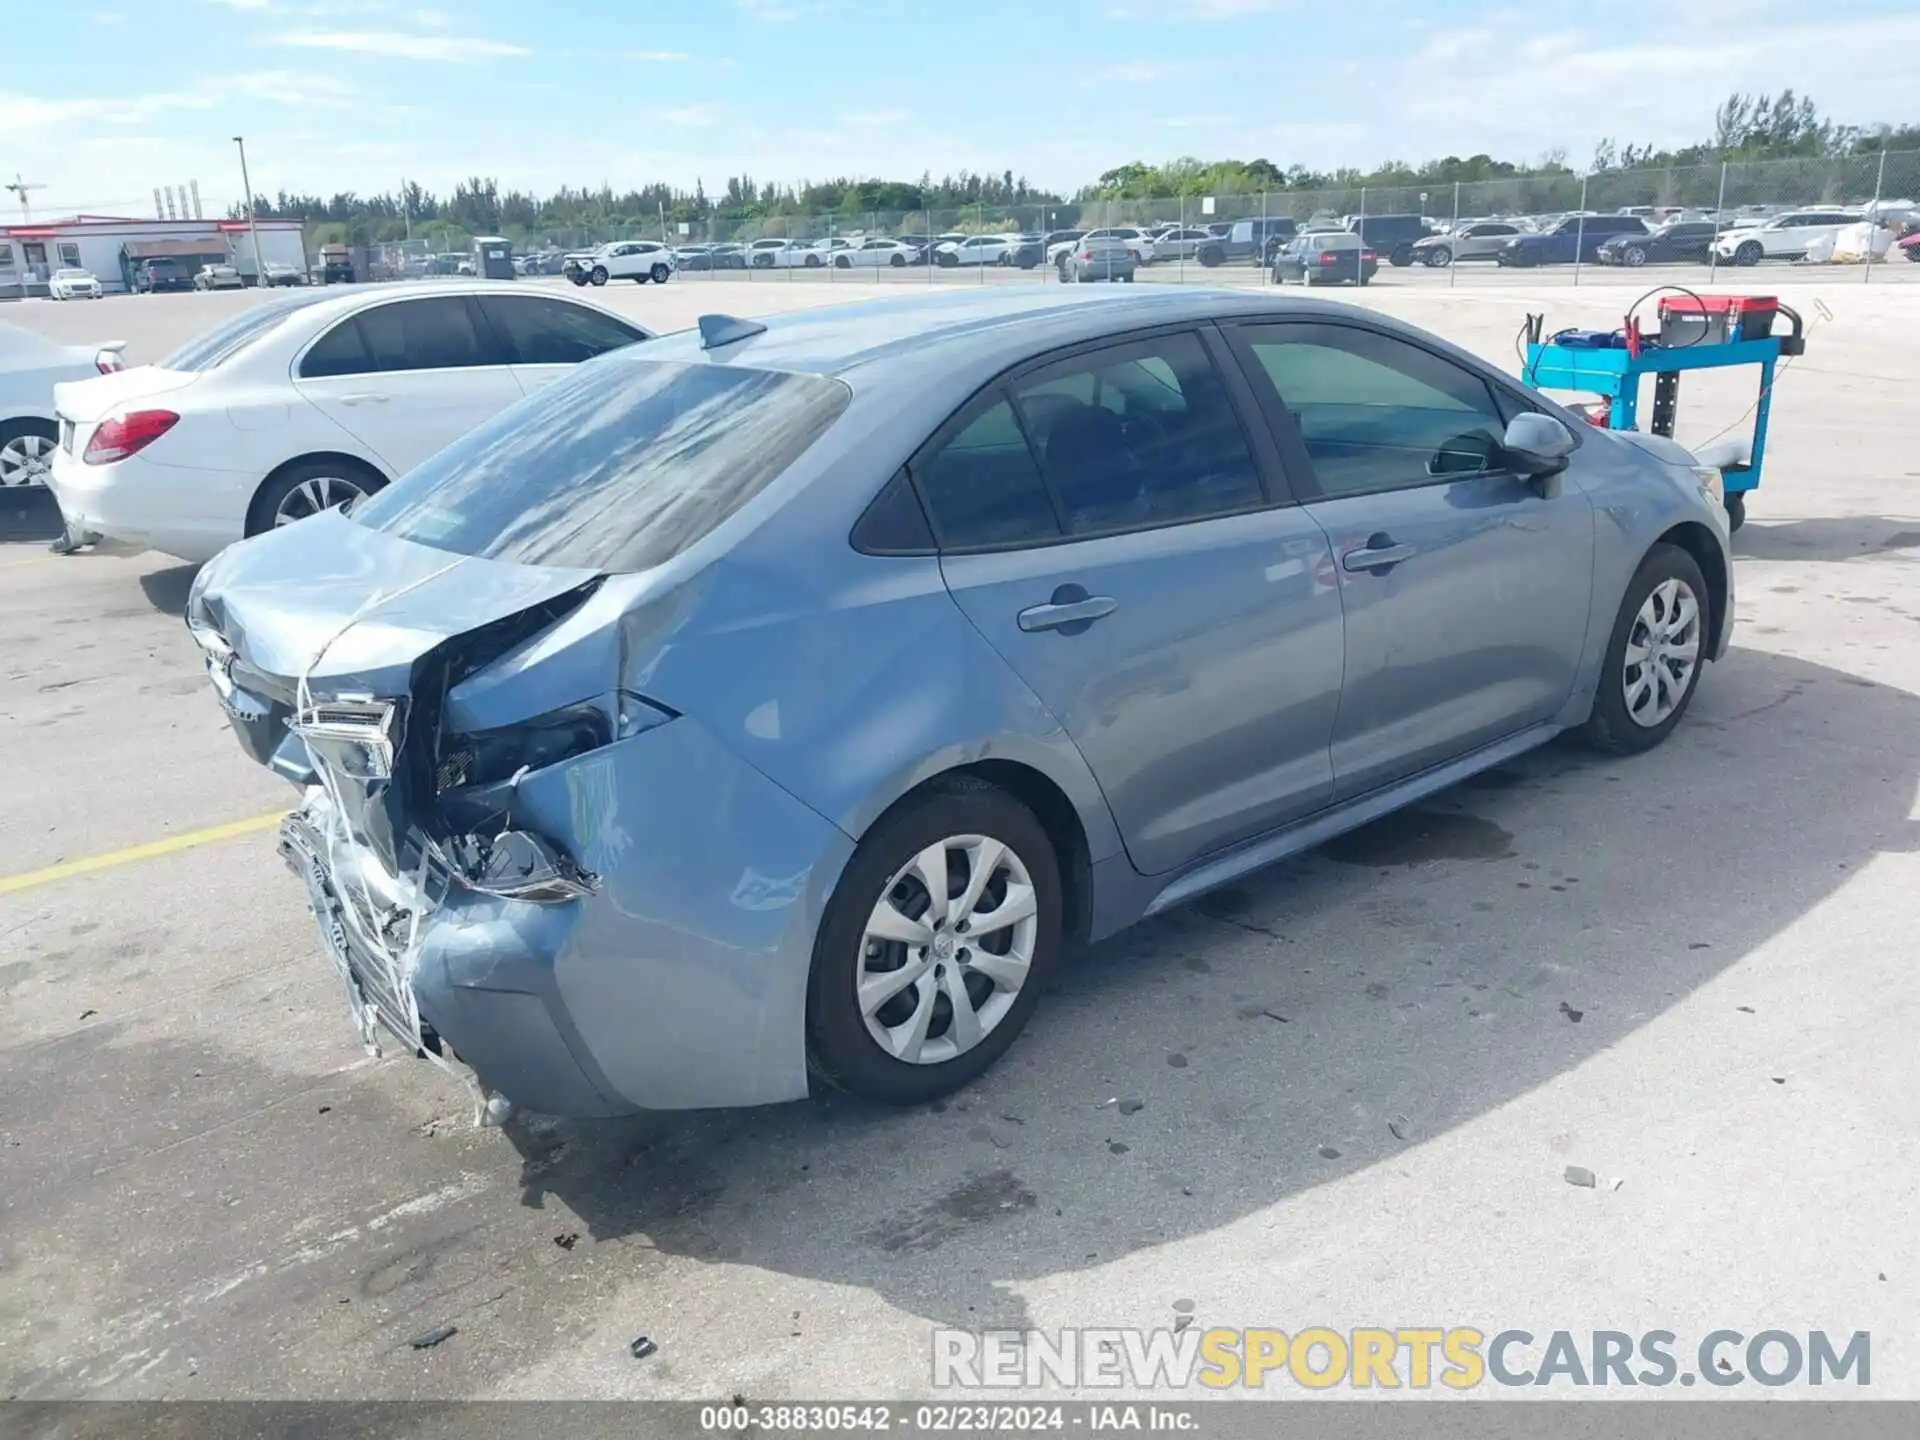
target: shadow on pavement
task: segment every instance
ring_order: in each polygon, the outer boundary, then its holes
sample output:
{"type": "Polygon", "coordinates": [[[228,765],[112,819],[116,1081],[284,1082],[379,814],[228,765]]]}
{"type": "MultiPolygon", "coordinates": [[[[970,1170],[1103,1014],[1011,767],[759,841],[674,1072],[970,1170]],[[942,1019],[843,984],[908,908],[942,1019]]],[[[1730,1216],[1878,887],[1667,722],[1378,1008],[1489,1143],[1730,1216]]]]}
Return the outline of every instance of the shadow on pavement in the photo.
{"type": "Polygon", "coordinates": [[[184,617],[187,599],[193,581],[201,566],[189,563],[143,574],[139,578],[139,584],[148,601],[154,609],[175,618],[184,617]]]}
{"type": "Polygon", "coordinates": [[[1895,549],[1920,549],[1920,519],[1861,515],[1772,522],[1753,520],[1734,535],[1732,547],[1736,557],[1783,561],[1839,561],[1870,557],[1895,549]]]}
{"type": "Polygon", "coordinates": [[[1026,1324],[1018,1286],[1228,1225],[1500,1107],[1620,1041],[1799,920],[1878,854],[1920,849],[1911,807],[1920,768],[1920,698],[1797,660],[1742,649],[1711,671],[1689,719],[1662,750],[1633,760],[1603,759],[1563,742],[1093,948],[1068,967],[1002,1065],[945,1104],[897,1113],[832,1096],[770,1110],[512,1126],[526,1206],[564,1200],[601,1240],[643,1233],[658,1250],[875,1290],[890,1304],[940,1322],[977,1326],[1026,1324]],[[1642,903],[1681,876],[1677,905],[1642,903]]]}
{"type": "Polygon", "coordinates": [[[0,490],[0,543],[13,543],[54,540],[63,532],[64,526],[57,503],[46,488],[20,486],[0,490]]]}

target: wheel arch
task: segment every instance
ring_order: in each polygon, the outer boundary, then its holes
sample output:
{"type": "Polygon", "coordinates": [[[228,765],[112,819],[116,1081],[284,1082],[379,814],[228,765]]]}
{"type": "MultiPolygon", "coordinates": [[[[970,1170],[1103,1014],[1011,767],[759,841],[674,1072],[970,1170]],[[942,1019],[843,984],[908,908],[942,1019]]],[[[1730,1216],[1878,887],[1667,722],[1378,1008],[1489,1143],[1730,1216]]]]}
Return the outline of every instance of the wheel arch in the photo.
{"type": "Polygon", "coordinates": [[[362,456],[339,450],[316,450],[293,457],[277,465],[261,479],[249,500],[246,517],[246,534],[250,536],[258,532],[259,511],[263,496],[271,485],[295,467],[321,462],[339,464],[368,475],[383,487],[393,480],[381,467],[362,456]]]}
{"type": "Polygon", "coordinates": [[[1718,654],[1729,610],[1730,574],[1725,550],[1706,525],[1696,521],[1686,521],[1671,527],[1660,535],[1654,543],[1672,545],[1688,553],[1699,567],[1709,589],[1710,619],[1708,655],[1718,654]]]}

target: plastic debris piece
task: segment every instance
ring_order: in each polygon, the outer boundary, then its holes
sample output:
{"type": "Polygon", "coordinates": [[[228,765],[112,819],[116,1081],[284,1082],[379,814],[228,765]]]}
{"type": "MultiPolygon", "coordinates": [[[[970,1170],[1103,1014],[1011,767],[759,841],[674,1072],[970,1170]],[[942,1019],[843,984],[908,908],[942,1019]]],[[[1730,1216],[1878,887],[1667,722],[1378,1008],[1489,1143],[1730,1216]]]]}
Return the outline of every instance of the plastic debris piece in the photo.
{"type": "Polygon", "coordinates": [[[658,1348],[657,1344],[645,1335],[634,1338],[629,1347],[630,1355],[636,1360],[644,1360],[657,1352],[658,1348]]]}
{"type": "Polygon", "coordinates": [[[1138,1113],[1145,1108],[1145,1102],[1137,1099],[1129,1099],[1120,1100],[1118,1108],[1121,1115],[1132,1115],[1138,1113]]]}
{"type": "Polygon", "coordinates": [[[1585,1188],[1596,1188],[1597,1179],[1593,1171],[1583,1166],[1567,1166],[1563,1175],[1568,1184],[1585,1188]]]}
{"type": "Polygon", "coordinates": [[[1572,1007],[1563,1000],[1558,1007],[1560,1012],[1572,1023],[1580,1023],[1585,1013],[1572,1007]]]}
{"type": "Polygon", "coordinates": [[[409,1341],[410,1347],[415,1350],[424,1350],[436,1347],[457,1333],[457,1325],[445,1324],[416,1336],[409,1341]]]}
{"type": "Polygon", "coordinates": [[[554,1236],[554,1244],[563,1250],[571,1251],[581,1238],[577,1232],[566,1232],[554,1236]]]}
{"type": "Polygon", "coordinates": [[[1341,1152],[1336,1148],[1330,1145],[1319,1147],[1318,1153],[1322,1158],[1330,1160],[1340,1158],[1341,1152]]]}
{"type": "Polygon", "coordinates": [[[1404,1115],[1396,1115],[1388,1121],[1388,1129],[1395,1138],[1402,1141],[1408,1141],[1412,1128],[1411,1123],[1404,1115]]]}

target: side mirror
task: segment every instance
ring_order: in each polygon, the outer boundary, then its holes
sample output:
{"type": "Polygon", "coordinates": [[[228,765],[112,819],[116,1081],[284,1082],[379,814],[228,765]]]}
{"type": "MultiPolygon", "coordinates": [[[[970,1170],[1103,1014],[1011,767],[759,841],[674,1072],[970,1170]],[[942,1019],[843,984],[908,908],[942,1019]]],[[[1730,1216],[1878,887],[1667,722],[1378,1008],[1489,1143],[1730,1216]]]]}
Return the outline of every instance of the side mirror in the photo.
{"type": "Polygon", "coordinates": [[[1566,468],[1576,445],[1572,432],[1559,419],[1537,412],[1527,412],[1517,416],[1508,424],[1502,439],[1503,458],[1511,470],[1533,477],[1543,477],[1557,474],[1566,468]]]}

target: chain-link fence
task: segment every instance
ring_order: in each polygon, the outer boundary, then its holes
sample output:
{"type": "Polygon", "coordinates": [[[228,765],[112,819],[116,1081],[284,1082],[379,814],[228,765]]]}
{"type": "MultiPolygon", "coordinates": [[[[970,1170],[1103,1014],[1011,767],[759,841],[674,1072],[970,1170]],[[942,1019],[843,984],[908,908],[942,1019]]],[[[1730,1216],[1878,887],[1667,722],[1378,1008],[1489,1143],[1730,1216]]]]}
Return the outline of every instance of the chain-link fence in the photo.
{"type": "Polygon", "coordinates": [[[1071,242],[1090,230],[1120,229],[1138,252],[1140,281],[1257,285],[1272,283],[1274,252],[1299,236],[1330,227],[1358,231],[1377,258],[1381,283],[1453,286],[1524,270],[1532,283],[1594,284],[1729,279],[1720,271],[1791,267],[1793,283],[1920,279],[1920,248],[1896,243],[1920,229],[1920,150],[1829,158],[1534,174],[1484,182],[959,206],[918,210],[739,215],[717,210],[687,219],[665,212],[591,227],[558,228],[513,237],[536,273],[559,273],[566,254],[620,240],[665,244],[678,252],[682,277],[835,283],[1045,283],[1060,279],[1071,242]]]}

